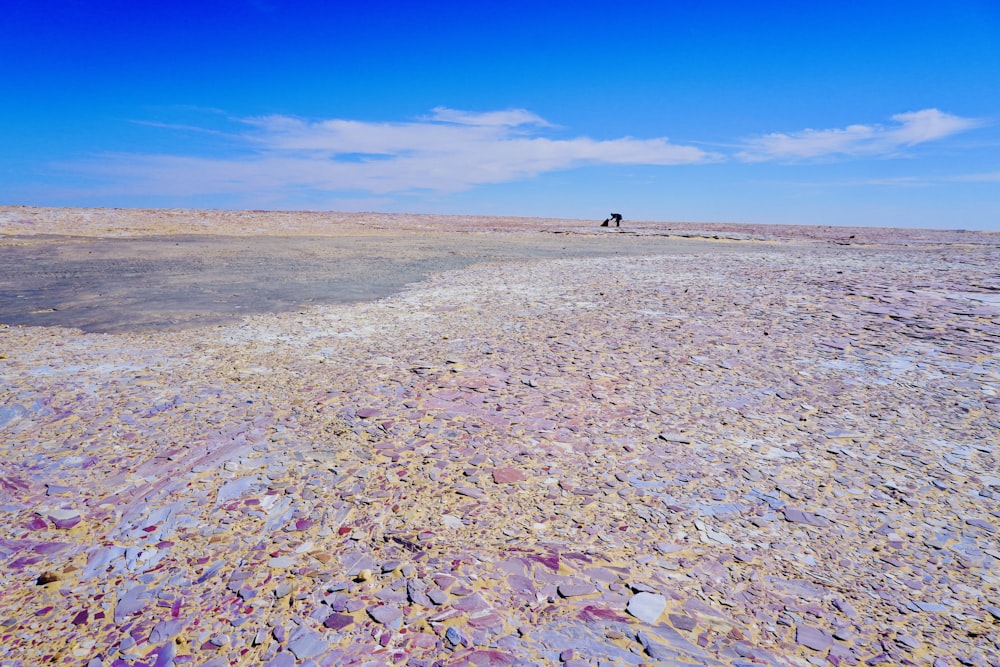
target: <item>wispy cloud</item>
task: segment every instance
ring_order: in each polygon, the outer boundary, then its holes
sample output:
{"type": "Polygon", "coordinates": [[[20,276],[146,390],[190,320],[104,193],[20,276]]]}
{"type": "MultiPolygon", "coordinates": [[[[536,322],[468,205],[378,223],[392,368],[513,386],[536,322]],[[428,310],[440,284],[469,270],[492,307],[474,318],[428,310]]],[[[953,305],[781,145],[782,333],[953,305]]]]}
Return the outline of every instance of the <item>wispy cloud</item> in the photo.
{"type": "MultiPolygon", "coordinates": [[[[541,135],[553,125],[530,111],[515,109],[479,113],[436,107],[428,117],[409,122],[376,122],[342,119],[310,120],[280,115],[238,119],[239,131],[228,134],[243,150],[224,156],[106,154],[81,165],[90,174],[112,179],[135,193],[177,196],[237,192],[242,190],[267,191],[279,196],[282,191],[312,190],[382,194],[421,191],[457,192],[482,184],[507,182],[586,165],[674,165],[707,163],[723,157],[696,147],[674,144],[664,137],[641,139],[629,137],[605,140],[582,137],[559,139],[541,135]]],[[[166,129],[192,131],[192,126],[148,123],[166,129]]]]}
{"type": "Polygon", "coordinates": [[[959,182],[982,182],[991,183],[995,182],[1000,183],[1000,171],[995,172],[991,172],[968,174],[955,177],[951,180],[959,182]]]}
{"type": "Polygon", "coordinates": [[[909,147],[950,136],[983,125],[980,120],[961,117],[943,112],[937,109],[926,109],[918,111],[896,114],[890,118],[896,123],[890,126],[854,124],[843,128],[818,130],[810,129],[792,133],[772,133],[744,141],[743,150],[736,153],[736,157],[746,162],[813,160],[835,156],[859,157],[864,156],[892,156],[909,147]]]}
{"type": "Polygon", "coordinates": [[[439,106],[432,110],[431,120],[463,124],[467,125],[504,126],[534,125],[546,127],[552,127],[550,123],[535,114],[523,109],[516,109],[478,113],[451,109],[439,106]]]}
{"type": "Polygon", "coordinates": [[[230,133],[195,125],[174,123],[167,123],[154,121],[140,120],[130,120],[132,124],[154,128],[199,133],[220,136],[230,136],[230,133]]]}

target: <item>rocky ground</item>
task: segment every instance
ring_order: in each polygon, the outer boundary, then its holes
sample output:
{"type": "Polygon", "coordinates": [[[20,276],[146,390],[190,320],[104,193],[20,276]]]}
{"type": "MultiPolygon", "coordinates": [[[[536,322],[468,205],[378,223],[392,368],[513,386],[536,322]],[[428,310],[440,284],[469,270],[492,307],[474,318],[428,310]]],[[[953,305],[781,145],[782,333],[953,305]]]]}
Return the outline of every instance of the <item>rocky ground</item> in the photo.
{"type": "MultiPolygon", "coordinates": [[[[454,232],[579,240],[621,233],[672,238],[670,254],[503,259],[439,273],[384,299],[252,315],[211,327],[95,333],[59,327],[10,326],[0,330],[0,570],[0,664],[113,666],[407,664],[1000,665],[1000,241],[990,234],[638,224],[621,232],[565,221],[455,219],[346,215],[339,229],[356,232],[371,221],[414,236],[456,225],[454,232]]],[[[53,234],[79,215],[73,234],[118,236],[191,232],[197,212],[172,228],[152,213],[4,210],[0,230],[9,235],[53,234]]],[[[204,213],[211,233],[316,234],[319,217],[204,213]]]]}

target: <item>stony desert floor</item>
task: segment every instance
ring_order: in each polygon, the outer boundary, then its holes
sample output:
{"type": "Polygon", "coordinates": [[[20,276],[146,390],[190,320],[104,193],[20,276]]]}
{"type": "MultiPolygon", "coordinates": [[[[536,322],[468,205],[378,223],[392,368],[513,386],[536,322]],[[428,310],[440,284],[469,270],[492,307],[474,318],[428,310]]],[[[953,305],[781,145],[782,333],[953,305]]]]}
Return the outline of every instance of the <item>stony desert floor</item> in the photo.
{"type": "Polygon", "coordinates": [[[154,666],[183,665],[828,665],[998,665],[1000,658],[1000,234],[964,232],[626,222],[620,230],[585,221],[359,214],[39,209],[0,207],[0,574],[0,665],[154,666]]]}

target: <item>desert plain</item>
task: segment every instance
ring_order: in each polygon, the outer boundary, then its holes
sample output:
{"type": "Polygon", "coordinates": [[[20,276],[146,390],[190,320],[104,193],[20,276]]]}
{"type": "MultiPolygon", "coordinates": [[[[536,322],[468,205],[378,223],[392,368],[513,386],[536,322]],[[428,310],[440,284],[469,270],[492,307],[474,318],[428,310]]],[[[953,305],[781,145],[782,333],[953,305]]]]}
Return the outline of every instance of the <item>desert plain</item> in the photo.
{"type": "Polygon", "coordinates": [[[0,207],[0,665],[106,667],[364,665],[1000,665],[1000,234],[986,232],[624,221],[622,228],[599,228],[599,221],[418,215],[0,207]]]}

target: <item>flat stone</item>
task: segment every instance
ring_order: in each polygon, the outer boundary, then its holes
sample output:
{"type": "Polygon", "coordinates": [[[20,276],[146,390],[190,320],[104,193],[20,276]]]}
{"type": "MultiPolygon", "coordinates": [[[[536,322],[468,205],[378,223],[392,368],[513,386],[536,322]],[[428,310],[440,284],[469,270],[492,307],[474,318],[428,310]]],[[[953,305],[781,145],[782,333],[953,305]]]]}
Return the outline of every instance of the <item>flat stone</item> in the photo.
{"type": "Polygon", "coordinates": [[[274,557],[268,560],[268,566],[273,568],[280,569],[288,568],[295,564],[296,560],[293,556],[281,556],[279,557],[274,557]]]}
{"type": "Polygon", "coordinates": [[[567,583],[562,583],[558,585],[558,591],[559,595],[565,598],[587,595],[594,593],[598,590],[592,583],[586,582],[569,582],[567,583]]]}
{"type": "Polygon", "coordinates": [[[426,607],[430,607],[433,603],[427,594],[427,584],[421,581],[414,579],[407,580],[406,590],[407,596],[410,602],[426,607]]]}
{"type": "Polygon", "coordinates": [[[290,652],[284,652],[276,655],[268,662],[266,663],[265,667],[295,667],[296,659],[290,652]]]}
{"type": "Polygon", "coordinates": [[[508,467],[501,468],[495,468],[492,473],[492,476],[495,483],[500,484],[505,484],[519,482],[525,479],[524,473],[520,470],[508,467]]]}
{"type": "Polygon", "coordinates": [[[805,646],[816,651],[827,651],[833,644],[834,640],[832,635],[816,627],[801,624],[796,626],[796,635],[795,639],[798,644],[805,646]]]}
{"type": "MultiPolygon", "coordinates": [[[[478,593],[472,593],[457,600],[452,606],[457,610],[469,613],[487,610],[491,607],[488,602],[478,593]]],[[[458,588],[454,592],[459,593],[458,588]]]]}
{"type": "Polygon", "coordinates": [[[494,631],[501,631],[504,625],[504,618],[495,610],[489,609],[474,613],[469,615],[468,620],[469,625],[474,628],[481,628],[490,629],[494,631]]]}
{"type": "Polygon", "coordinates": [[[843,429],[833,429],[826,432],[825,435],[828,439],[835,440],[847,440],[860,439],[866,437],[861,432],[843,429]]]}
{"type": "Polygon", "coordinates": [[[681,630],[690,631],[694,629],[697,625],[697,620],[689,616],[681,614],[669,614],[668,617],[672,625],[676,628],[681,630]]]}
{"type": "Polygon", "coordinates": [[[970,518],[966,520],[966,524],[987,530],[989,532],[993,533],[997,532],[997,527],[991,523],[985,520],[977,518],[970,518]]]}
{"type": "Polygon", "coordinates": [[[326,652],[328,644],[324,637],[311,629],[304,627],[299,627],[291,636],[287,646],[288,650],[300,660],[305,660],[316,657],[326,652]]]}
{"type": "Polygon", "coordinates": [[[626,611],[638,619],[650,624],[655,623],[666,607],[666,600],[663,595],[647,592],[641,592],[632,596],[629,600],[626,607],[626,611]]]}
{"type": "Polygon", "coordinates": [[[249,491],[255,485],[260,482],[255,476],[229,481],[218,489],[217,498],[219,502],[226,502],[240,497],[249,491]]]}
{"type": "Polygon", "coordinates": [[[397,607],[389,605],[382,605],[378,606],[370,607],[367,610],[368,614],[376,621],[392,629],[398,629],[401,625],[403,615],[401,610],[397,607]]]}
{"type": "Polygon", "coordinates": [[[66,509],[57,509],[49,512],[48,517],[58,529],[69,529],[74,527],[82,521],[82,517],[78,511],[66,509]]]}
{"type": "Polygon", "coordinates": [[[825,518],[796,508],[786,507],[782,510],[786,520],[790,522],[804,524],[817,527],[825,527],[830,525],[830,521],[825,518]]]}
{"type": "Polygon", "coordinates": [[[409,597],[405,588],[397,589],[392,589],[386,588],[379,591],[375,594],[375,598],[386,603],[390,603],[401,604],[406,602],[409,597]]]}
{"type": "Polygon", "coordinates": [[[329,629],[338,631],[354,623],[354,618],[350,615],[338,613],[333,613],[325,619],[323,625],[329,629]]]}
{"type": "Polygon", "coordinates": [[[448,642],[454,646],[456,646],[465,643],[465,638],[459,629],[453,626],[451,626],[446,629],[445,637],[448,642]]]}

